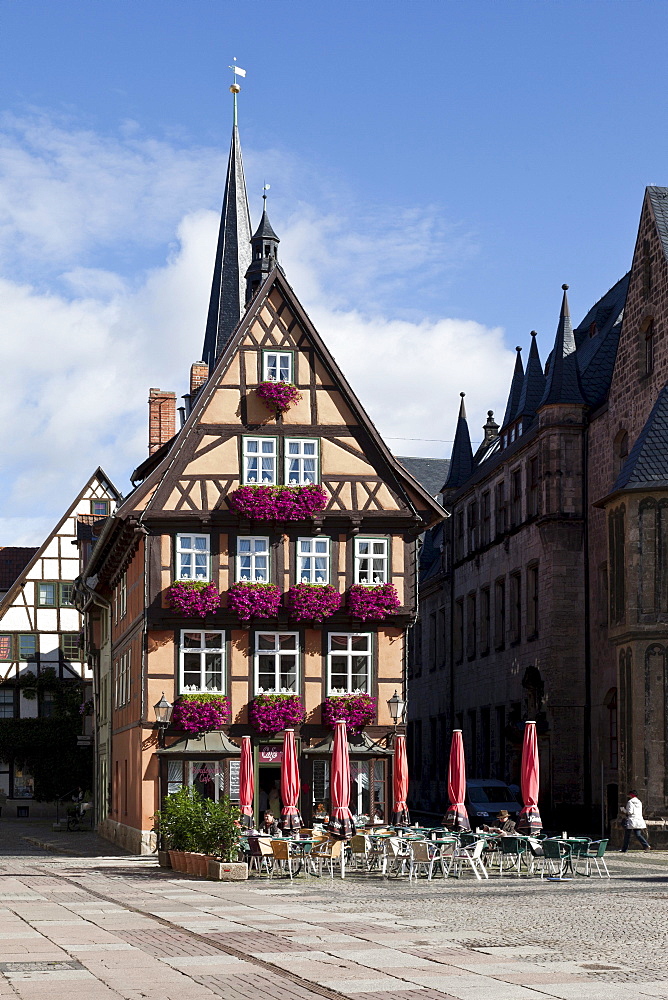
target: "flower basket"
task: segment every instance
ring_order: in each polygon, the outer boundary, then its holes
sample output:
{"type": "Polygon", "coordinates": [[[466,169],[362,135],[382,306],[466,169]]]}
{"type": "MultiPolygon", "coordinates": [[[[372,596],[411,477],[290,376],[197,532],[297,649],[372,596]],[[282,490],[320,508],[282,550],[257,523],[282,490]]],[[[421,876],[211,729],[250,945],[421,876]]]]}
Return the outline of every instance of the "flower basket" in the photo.
{"type": "Polygon", "coordinates": [[[277,415],[286,411],[303,397],[294,384],[286,382],[270,381],[266,381],[259,384],[256,390],[256,393],[269,409],[273,410],[277,415]]]}
{"type": "Polygon", "coordinates": [[[331,696],[323,701],[322,714],[323,723],[334,728],[337,721],[344,721],[349,731],[358,732],[366,725],[371,724],[375,721],[377,708],[375,698],[363,693],[331,696]]]}
{"type": "Polygon", "coordinates": [[[229,610],[235,611],[242,621],[247,621],[254,617],[259,618],[271,618],[277,616],[281,599],[281,593],[276,585],[252,582],[238,582],[229,589],[227,605],[229,610]]]}
{"type": "Polygon", "coordinates": [[[224,696],[209,694],[183,695],[174,706],[172,717],[172,726],[179,731],[195,734],[219,730],[231,719],[231,709],[229,699],[224,696]]]}
{"type": "Polygon", "coordinates": [[[370,587],[357,584],[351,587],[348,593],[347,606],[349,613],[354,617],[365,621],[369,619],[380,620],[395,612],[402,606],[395,588],[392,584],[386,584],[370,587]]]}
{"type": "Polygon", "coordinates": [[[272,694],[261,694],[254,699],[250,708],[250,722],[254,729],[261,733],[276,733],[286,728],[300,725],[305,720],[305,711],[300,699],[297,695],[272,694]]]}
{"type": "Polygon", "coordinates": [[[214,582],[207,583],[199,581],[175,581],[167,590],[167,601],[171,608],[187,617],[198,616],[204,618],[210,613],[216,612],[220,605],[220,594],[214,582]]]}
{"type": "Polygon", "coordinates": [[[339,610],[342,602],[342,595],[331,585],[311,584],[302,583],[288,589],[287,596],[291,619],[298,621],[309,620],[321,622],[339,610]]]}
{"type": "Polygon", "coordinates": [[[248,485],[231,492],[227,497],[228,504],[232,510],[249,519],[287,521],[307,520],[326,507],[328,496],[319,485],[310,484],[302,486],[280,486],[248,485]]]}

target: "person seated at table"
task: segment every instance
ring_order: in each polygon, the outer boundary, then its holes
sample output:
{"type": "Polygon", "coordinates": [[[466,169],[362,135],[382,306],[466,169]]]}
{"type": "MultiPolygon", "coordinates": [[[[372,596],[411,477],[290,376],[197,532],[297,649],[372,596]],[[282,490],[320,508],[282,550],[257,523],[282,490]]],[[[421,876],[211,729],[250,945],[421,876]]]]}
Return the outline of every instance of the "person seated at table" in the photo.
{"type": "Polygon", "coordinates": [[[496,818],[498,822],[490,826],[486,825],[482,826],[484,831],[500,834],[502,836],[514,836],[516,833],[516,823],[511,819],[507,810],[500,810],[496,818]]]}
{"type": "Polygon", "coordinates": [[[315,822],[324,823],[328,822],[329,817],[324,803],[320,803],[316,804],[313,818],[315,822]]]}
{"type": "Polygon", "coordinates": [[[274,837],[280,834],[280,828],[271,811],[267,810],[264,814],[259,830],[260,835],[268,835],[274,837]]]}

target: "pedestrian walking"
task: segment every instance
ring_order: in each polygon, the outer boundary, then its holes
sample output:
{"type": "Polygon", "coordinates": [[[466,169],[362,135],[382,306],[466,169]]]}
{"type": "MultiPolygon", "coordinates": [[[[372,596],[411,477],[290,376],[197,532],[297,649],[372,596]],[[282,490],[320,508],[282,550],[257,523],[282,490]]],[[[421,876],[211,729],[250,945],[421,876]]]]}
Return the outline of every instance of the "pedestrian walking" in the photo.
{"type": "Polygon", "coordinates": [[[631,834],[633,833],[640,843],[645,851],[651,850],[649,843],[641,831],[646,830],[646,824],[642,814],[642,803],[635,790],[630,790],[628,800],[625,807],[620,810],[624,816],[623,822],[624,830],[624,837],[623,846],[621,852],[626,853],[629,847],[631,834]]]}

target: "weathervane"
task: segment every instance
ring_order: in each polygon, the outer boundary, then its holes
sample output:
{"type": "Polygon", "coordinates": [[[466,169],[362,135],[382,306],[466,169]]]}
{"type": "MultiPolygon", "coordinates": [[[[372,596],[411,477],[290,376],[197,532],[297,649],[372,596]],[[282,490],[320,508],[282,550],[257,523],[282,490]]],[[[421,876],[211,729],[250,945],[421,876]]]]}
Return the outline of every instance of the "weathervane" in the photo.
{"type": "Polygon", "coordinates": [[[264,209],[266,210],[267,191],[270,190],[271,185],[266,183],[264,183],[263,188],[263,195],[264,209]]]}
{"type": "Polygon", "coordinates": [[[237,96],[241,89],[237,81],[237,76],[244,78],[246,75],[246,71],[236,65],[236,57],[233,57],[233,64],[228,67],[233,70],[233,82],[229,89],[234,96],[234,125],[237,126],[237,96]]]}

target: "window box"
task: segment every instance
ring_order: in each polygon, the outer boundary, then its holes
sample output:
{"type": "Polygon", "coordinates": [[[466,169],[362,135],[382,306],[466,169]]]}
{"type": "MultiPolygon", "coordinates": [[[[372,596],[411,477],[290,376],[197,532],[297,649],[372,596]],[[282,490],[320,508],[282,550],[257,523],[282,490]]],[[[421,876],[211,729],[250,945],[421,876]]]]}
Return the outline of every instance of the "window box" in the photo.
{"type": "Polygon", "coordinates": [[[275,618],[278,614],[281,598],[281,593],[276,585],[267,583],[254,583],[238,582],[229,589],[227,604],[228,609],[235,612],[243,622],[254,618],[275,618]]]}
{"type": "Polygon", "coordinates": [[[193,617],[198,616],[204,619],[209,613],[213,613],[220,607],[220,594],[215,584],[196,581],[180,580],[172,584],[166,593],[169,607],[187,617],[193,617]]]}
{"type": "Polygon", "coordinates": [[[309,620],[321,622],[339,610],[342,602],[342,595],[331,585],[302,583],[291,588],[287,593],[287,599],[290,610],[290,617],[296,621],[309,620]]]}
{"type": "Polygon", "coordinates": [[[219,696],[225,691],[225,634],[221,631],[199,631],[183,630],[181,634],[180,651],[180,668],[179,689],[182,694],[203,693],[219,696]]]}
{"type": "Polygon", "coordinates": [[[172,727],[179,731],[195,734],[219,730],[231,720],[231,707],[227,697],[213,694],[182,695],[174,707],[172,718],[172,727]]]}
{"type": "Polygon", "coordinates": [[[364,693],[330,696],[323,703],[322,716],[323,723],[333,728],[338,721],[345,721],[348,731],[355,732],[360,732],[365,725],[373,724],[376,718],[376,699],[364,693]]]}
{"type": "Polygon", "coordinates": [[[285,381],[274,381],[270,380],[261,383],[257,386],[256,393],[269,409],[273,411],[276,415],[286,412],[291,406],[302,398],[302,395],[295,385],[285,381]]]}
{"type": "Polygon", "coordinates": [[[252,520],[296,521],[309,519],[325,508],[328,498],[324,490],[318,485],[299,486],[243,486],[227,495],[227,500],[230,508],[239,514],[252,520]]]}
{"type": "Polygon", "coordinates": [[[396,589],[392,584],[387,583],[380,586],[368,586],[356,584],[351,587],[348,593],[347,607],[351,615],[364,621],[371,619],[381,620],[398,611],[401,605],[396,589]]]}
{"type": "Polygon", "coordinates": [[[257,732],[274,734],[286,728],[301,725],[305,718],[305,710],[298,696],[281,694],[261,694],[254,699],[250,707],[250,723],[257,732]]]}

